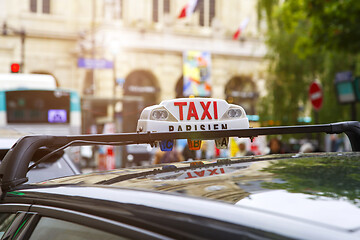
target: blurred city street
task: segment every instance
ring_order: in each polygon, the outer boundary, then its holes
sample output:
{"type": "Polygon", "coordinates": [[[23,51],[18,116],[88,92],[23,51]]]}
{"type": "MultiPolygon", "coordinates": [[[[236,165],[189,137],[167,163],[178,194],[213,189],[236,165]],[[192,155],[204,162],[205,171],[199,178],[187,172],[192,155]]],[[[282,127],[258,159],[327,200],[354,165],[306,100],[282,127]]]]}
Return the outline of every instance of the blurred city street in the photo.
{"type": "MultiPolygon", "coordinates": [[[[0,0],[0,129],[9,129],[17,134],[2,133],[0,143],[7,144],[20,136],[33,134],[69,135],[130,132],[137,132],[137,122],[143,109],[169,99],[199,97],[222,99],[242,107],[245,111],[252,128],[260,127],[294,125],[306,125],[359,119],[360,79],[358,52],[360,48],[357,38],[360,33],[357,24],[359,5],[358,1],[331,1],[327,4],[311,0],[292,1],[242,0],[135,0],[61,0],[0,0]],[[347,19],[348,10],[354,18],[347,19]]],[[[335,151],[348,151],[352,149],[345,134],[333,135],[309,134],[303,133],[296,137],[278,136],[260,136],[253,139],[230,138],[227,149],[218,149],[213,141],[203,141],[201,150],[189,150],[186,140],[177,140],[172,155],[165,154],[147,144],[123,146],[96,146],[72,147],[67,153],[77,166],[85,172],[168,162],[191,161],[206,159],[284,153],[335,151]]]]}

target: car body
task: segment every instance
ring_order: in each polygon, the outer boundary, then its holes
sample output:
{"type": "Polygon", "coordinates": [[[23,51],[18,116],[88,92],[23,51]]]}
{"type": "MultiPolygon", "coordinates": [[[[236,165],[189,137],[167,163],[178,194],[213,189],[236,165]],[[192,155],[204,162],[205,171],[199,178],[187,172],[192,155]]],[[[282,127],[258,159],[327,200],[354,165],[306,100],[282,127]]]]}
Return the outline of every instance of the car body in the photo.
{"type": "MultiPolygon", "coordinates": [[[[196,162],[185,162],[115,170],[104,172],[98,172],[55,179],[34,184],[23,185],[15,190],[7,193],[0,205],[0,213],[7,214],[11,213],[22,219],[28,219],[18,214],[27,214],[29,219],[17,234],[27,237],[38,234],[46,226],[46,233],[52,232],[55,240],[62,226],[68,224],[79,224],[80,228],[72,228],[73,234],[87,237],[78,239],[94,239],[100,236],[118,240],[115,236],[128,238],[147,239],[179,238],[186,239],[360,239],[359,179],[360,169],[360,153],[316,153],[256,156],[196,162]],[[60,225],[51,231],[56,221],[61,221],[60,225]],[[78,231],[93,233],[92,237],[83,233],[78,231]]],[[[17,230],[24,220],[14,221],[17,230]]],[[[63,231],[70,231],[64,227],[63,231]]]]}

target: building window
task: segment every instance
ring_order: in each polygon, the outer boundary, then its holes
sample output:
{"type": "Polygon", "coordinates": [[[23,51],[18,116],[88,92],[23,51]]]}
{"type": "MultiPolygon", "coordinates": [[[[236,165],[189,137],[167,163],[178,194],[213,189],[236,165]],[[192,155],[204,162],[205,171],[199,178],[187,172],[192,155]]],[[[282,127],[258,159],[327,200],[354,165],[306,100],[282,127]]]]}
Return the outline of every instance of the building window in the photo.
{"type": "Polygon", "coordinates": [[[30,0],[30,12],[35,13],[39,13],[50,14],[50,8],[51,4],[50,0],[30,0]]]}
{"type": "Polygon", "coordinates": [[[37,0],[30,0],[30,11],[36,13],[37,11],[37,0]]]}
{"type": "Polygon", "coordinates": [[[50,0],[43,0],[42,11],[43,13],[50,14],[50,0]]]}
{"type": "Polygon", "coordinates": [[[159,10],[158,12],[159,4],[159,0],[153,0],[153,6],[152,4],[153,12],[152,16],[153,22],[158,22],[159,20],[159,10]]]}
{"type": "Polygon", "coordinates": [[[212,20],[214,19],[215,15],[215,7],[216,1],[214,0],[199,0],[198,6],[197,6],[199,10],[199,25],[202,26],[211,26],[212,20]]]}
{"type": "Polygon", "coordinates": [[[152,11],[152,18],[153,22],[160,22],[161,18],[162,20],[165,14],[170,14],[170,0],[153,0],[152,11]]]}
{"type": "Polygon", "coordinates": [[[170,0],[164,0],[163,5],[163,12],[169,14],[170,12],[170,0]]]}
{"type": "Polygon", "coordinates": [[[104,18],[108,20],[112,20],[121,19],[123,18],[123,1],[121,0],[105,0],[104,5],[104,18]]]}
{"type": "Polygon", "coordinates": [[[212,22],[212,21],[215,17],[215,0],[209,0],[209,26],[211,26],[212,22]]]}
{"type": "Polygon", "coordinates": [[[199,0],[198,6],[197,6],[199,9],[199,25],[201,26],[205,26],[205,5],[204,7],[205,3],[204,0],[199,0]]]}

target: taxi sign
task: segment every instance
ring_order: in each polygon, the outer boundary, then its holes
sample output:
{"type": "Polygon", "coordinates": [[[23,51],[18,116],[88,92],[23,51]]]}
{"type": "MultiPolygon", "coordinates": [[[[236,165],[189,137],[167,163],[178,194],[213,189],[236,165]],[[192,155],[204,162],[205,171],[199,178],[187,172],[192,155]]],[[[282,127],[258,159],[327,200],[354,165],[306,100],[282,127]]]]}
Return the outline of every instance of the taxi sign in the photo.
{"type": "Polygon", "coordinates": [[[177,99],[163,101],[158,105],[148,107],[143,110],[138,121],[137,130],[140,132],[173,132],[206,131],[228,130],[233,129],[249,128],[249,121],[243,108],[237,105],[232,104],[228,104],[225,100],[208,98],[181,98],[177,99]]]}
{"type": "MultiPolygon", "coordinates": [[[[140,132],[181,132],[204,131],[213,131],[249,128],[249,121],[243,108],[233,104],[228,104],[225,100],[208,98],[181,98],[177,99],[163,101],[158,105],[148,107],[143,110],[138,121],[137,130],[140,132]]],[[[200,150],[202,141],[201,139],[194,140],[192,139],[188,139],[188,145],[190,150],[200,150]]],[[[219,149],[223,149],[227,148],[229,142],[229,138],[223,138],[215,139],[216,147],[219,149]]],[[[171,145],[169,141],[161,141],[160,146],[162,151],[171,151],[173,143],[171,145]]]]}

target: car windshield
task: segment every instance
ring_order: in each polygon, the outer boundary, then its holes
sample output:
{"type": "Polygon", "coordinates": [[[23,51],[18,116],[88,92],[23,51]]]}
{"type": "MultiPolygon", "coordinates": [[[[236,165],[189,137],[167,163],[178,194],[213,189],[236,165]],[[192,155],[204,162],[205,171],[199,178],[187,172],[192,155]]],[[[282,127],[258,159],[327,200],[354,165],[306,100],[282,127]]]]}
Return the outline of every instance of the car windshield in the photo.
{"type": "MultiPolygon", "coordinates": [[[[59,153],[61,154],[57,154],[49,158],[45,161],[41,163],[29,172],[27,176],[29,180],[28,179],[28,183],[33,183],[43,181],[49,179],[67,176],[69,176],[80,173],[79,169],[75,166],[71,159],[63,152],[59,153]]],[[[32,160],[30,164],[31,165],[36,161],[50,152],[49,150],[41,149],[35,153],[32,160]]],[[[0,149],[0,163],[6,154],[10,149],[0,149]]]]}
{"type": "Polygon", "coordinates": [[[42,163],[40,164],[35,168],[29,171],[28,176],[29,180],[28,183],[33,183],[55,178],[69,176],[80,173],[80,171],[75,167],[67,155],[62,157],[58,157],[53,161],[42,163]]]}

